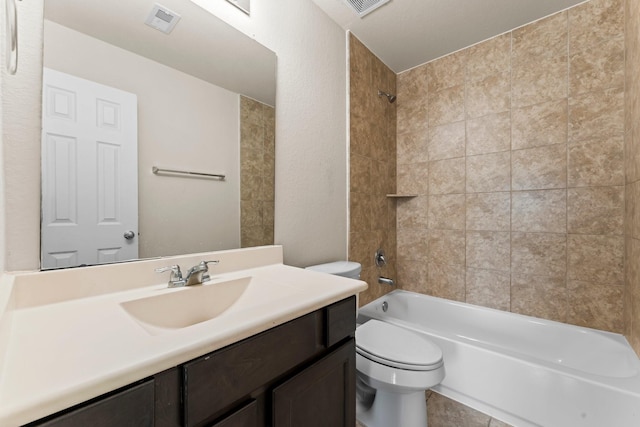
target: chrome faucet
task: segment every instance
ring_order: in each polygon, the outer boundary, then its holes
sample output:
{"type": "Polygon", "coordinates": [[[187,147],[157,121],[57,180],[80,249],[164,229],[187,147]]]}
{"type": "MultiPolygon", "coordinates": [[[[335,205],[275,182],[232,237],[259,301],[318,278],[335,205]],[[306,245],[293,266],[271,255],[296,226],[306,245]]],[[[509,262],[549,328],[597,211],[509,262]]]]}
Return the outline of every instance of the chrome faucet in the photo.
{"type": "Polygon", "coordinates": [[[210,278],[208,271],[208,264],[213,264],[215,265],[219,263],[219,260],[212,261],[202,261],[197,265],[189,269],[184,279],[186,283],[186,286],[201,284],[209,280],[210,278]]]}
{"type": "Polygon", "coordinates": [[[390,286],[394,286],[395,284],[394,280],[393,279],[380,276],[378,279],[378,283],[381,284],[389,285],[390,286]]]}
{"type": "Polygon", "coordinates": [[[155,272],[160,273],[168,271],[172,271],[168,283],[168,288],[196,285],[207,281],[211,278],[208,273],[208,264],[219,264],[218,260],[213,261],[203,261],[188,270],[185,278],[183,276],[179,266],[175,265],[155,269],[155,272]]]}

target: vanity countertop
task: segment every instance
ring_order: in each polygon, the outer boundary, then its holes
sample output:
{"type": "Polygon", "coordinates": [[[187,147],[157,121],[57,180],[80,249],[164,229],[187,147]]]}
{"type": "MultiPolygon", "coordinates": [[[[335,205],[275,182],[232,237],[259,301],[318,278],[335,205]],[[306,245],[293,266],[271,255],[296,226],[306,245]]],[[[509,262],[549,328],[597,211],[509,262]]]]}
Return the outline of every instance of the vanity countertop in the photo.
{"type": "MultiPolygon", "coordinates": [[[[296,318],[365,290],[367,286],[365,282],[333,276],[283,265],[281,247],[272,246],[245,250],[226,251],[145,261],[112,266],[91,267],[71,270],[4,275],[0,288],[0,425],[5,427],[18,426],[43,417],[175,366],[296,318]],[[236,279],[252,278],[251,288],[223,313],[212,319],[177,329],[149,328],[126,312],[122,303],[166,294],[192,291],[187,288],[167,288],[166,275],[158,276],[148,273],[155,268],[175,263],[188,266],[213,257],[220,260],[219,268],[211,268],[211,281],[200,286],[211,286],[236,279]]],[[[177,306],[176,311],[190,308],[177,306]]]]}

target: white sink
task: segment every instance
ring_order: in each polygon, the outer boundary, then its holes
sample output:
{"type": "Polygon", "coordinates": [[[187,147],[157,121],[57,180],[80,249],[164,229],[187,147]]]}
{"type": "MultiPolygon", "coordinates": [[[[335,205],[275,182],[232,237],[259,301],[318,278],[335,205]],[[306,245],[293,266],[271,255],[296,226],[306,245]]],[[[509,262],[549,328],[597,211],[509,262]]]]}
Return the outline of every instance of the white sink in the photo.
{"type": "Polygon", "coordinates": [[[123,302],[120,304],[125,311],[153,335],[187,327],[219,317],[237,303],[242,296],[260,287],[251,276],[217,282],[211,281],[204,284],[172,289],[162,289],[160,294],[123,302]]]}

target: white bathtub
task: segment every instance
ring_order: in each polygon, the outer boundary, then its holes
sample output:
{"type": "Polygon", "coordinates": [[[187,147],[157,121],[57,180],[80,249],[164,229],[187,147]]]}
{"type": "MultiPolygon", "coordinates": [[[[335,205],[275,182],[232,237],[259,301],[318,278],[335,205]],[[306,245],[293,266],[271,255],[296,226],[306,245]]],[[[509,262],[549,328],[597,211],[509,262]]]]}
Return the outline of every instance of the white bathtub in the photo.
{"type": "Polygon", "coordinates": [[[443,351],[446,374],[444,381],[433,390],[446,396],[517,427],[541,426],[548,427],[640,427],[640,362],[624,337],[620,335],[456,302],[405,291],[395,291],[360,308],[358,322],[362,323],[371,318],[380,319],[428,335],[443,351]],[[383,302],[388,304],[387,312],[383,311],[383,302]]]}

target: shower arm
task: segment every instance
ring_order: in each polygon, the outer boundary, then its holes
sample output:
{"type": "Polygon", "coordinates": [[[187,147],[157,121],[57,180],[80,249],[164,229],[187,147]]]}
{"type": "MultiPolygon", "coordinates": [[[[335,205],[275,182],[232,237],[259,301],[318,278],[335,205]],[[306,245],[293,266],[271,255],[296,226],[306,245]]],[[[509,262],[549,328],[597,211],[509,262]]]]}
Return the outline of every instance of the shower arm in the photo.
{"type": "Polygon", "coordinates": [[[388,99],[389,103],[393,103],[396,101],[397,97],[398,96],[379,90],[378,91],[378,96],[380,97],[384,96],[388,99]]]}

